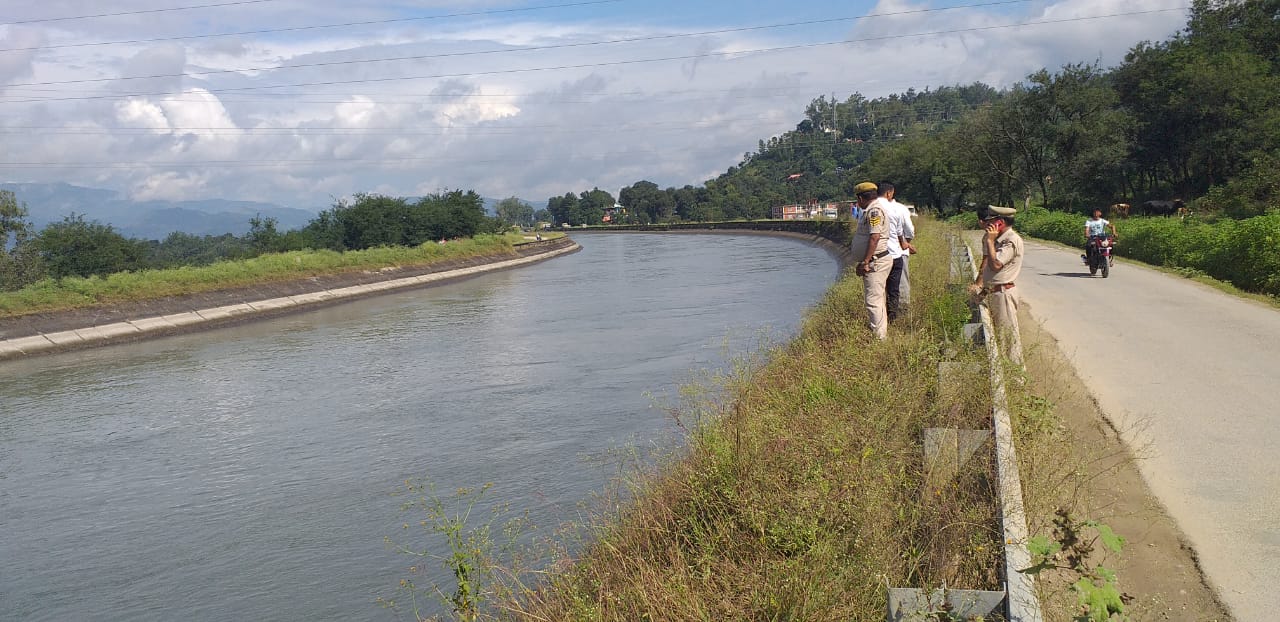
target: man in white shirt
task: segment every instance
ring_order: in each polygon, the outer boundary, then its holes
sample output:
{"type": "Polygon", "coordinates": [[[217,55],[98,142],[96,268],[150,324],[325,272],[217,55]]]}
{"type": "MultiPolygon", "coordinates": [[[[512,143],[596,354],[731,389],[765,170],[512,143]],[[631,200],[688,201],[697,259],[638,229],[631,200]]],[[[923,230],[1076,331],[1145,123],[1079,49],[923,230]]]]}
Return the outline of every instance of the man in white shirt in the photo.
{"type": "Polygon", "coordinates": [[[1086,239],[1085,248],[1086,254],[1081,256],[1087,266],[1089,262],[1088,255],[1094,238],[1105,236],[1107,229],[1110,229],[1112,238],[1117,237],[1115,226],[1103,217],[1101,209],[1094,209],[1092,218],[1086,220],[1084,230],[1086,239]]]}
{"type": "Polygon", "coordinates": [[[908,256],[916,252],[911,242],[915,235],[914,225],[907,207],[894,199],[896,188],[890,182],[880,182],[878,186],[879,196],[886,201],[889,230],[888,247],[890,256],[893,260],[893,265],[886,284],[887,310],[888,316],[891,321],[903,314],[910,301],[910,287],[907,268],[908,256]]]}

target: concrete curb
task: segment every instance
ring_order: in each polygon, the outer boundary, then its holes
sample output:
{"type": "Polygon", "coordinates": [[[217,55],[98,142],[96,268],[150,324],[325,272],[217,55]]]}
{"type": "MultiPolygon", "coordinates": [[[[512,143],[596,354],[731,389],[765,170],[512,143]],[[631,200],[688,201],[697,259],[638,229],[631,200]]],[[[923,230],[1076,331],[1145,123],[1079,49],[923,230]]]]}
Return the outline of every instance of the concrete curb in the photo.
{"type": "Polygon", "coordinates": [[[0,361],[23,357],[134,340],[223,325],[257,317],[263,317],[304,310],[322,305],[395,291],[430,285],[496,271],[524,266],[581,250],[576,242],[566,246],[535,255],[464,268],[309,293],[222,306],[160,316],[147,317],[100,325],[11,339],[0,340],[0,361]]]}
{"type": "MultiPolygon", "coordinates": [[[[992,394],[992,421],[996,447],[996,475],[1000,509],[1001,527],[1005,552],[1005,570],[1008,616],[1009,622],[1043,622],[1043,614],[1036,592],[1033,576],[1019,571],[1033,566],[1027,544],[1029,536],[1010,415],[1008,409],[1002,360],[991,315],[985,306],[979,306],[981,321],[991,374],[992,394]]],[[[964,260],[970,272],[969,279],[977,278],[978,267],[968,245],[957,237],[952,240],[953,249],[957,243],[963,247],[964,260]]]]}

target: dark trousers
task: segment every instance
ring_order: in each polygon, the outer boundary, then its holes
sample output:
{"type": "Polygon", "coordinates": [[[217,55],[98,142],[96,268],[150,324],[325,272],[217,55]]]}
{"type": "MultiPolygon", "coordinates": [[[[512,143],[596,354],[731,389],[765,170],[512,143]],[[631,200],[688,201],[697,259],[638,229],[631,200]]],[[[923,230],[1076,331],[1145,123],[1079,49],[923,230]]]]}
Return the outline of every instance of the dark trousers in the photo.
{"type": "Polygon", "coordinates": [[[900,299],[900,293],[902,280],[905,264],[904,258],[900,257],[893,260],[892,268],[888,277],[886,286],[887,304],[887,310],[890,320],[896,319],[901,310],[900,299]]]}

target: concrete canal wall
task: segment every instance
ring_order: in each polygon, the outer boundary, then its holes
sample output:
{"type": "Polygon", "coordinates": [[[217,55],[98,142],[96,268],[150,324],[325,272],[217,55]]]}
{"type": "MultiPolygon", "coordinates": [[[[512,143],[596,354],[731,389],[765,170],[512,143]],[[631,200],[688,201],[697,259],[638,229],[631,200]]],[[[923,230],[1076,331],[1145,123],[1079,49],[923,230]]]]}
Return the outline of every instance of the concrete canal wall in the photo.
{"type": "Polygon", "coordinates": [[[454,261],[422,268],[388,268],[383,270],[342,274],[134,303],[30,315],[0,320],[0,360],[10,359],[199,330],[310,309],[389,292],[440,284],[485,273],[528,265],[580,250],[580,246],[567,237],[518,246],[516,256],[484,257],[454,261]]]}

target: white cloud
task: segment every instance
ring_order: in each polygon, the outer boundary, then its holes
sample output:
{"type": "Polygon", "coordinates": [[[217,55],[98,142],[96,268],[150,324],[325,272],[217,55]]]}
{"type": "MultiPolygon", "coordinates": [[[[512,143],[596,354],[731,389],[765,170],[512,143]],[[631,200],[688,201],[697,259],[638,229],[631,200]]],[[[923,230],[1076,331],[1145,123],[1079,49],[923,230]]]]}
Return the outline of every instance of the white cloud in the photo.
{"type": "MultiPolygon", "coordinates": [[[[649,26],[639,19],[567,21],[529,13],[470,21],[446,20],[123,45],[58,48],[28,54],[0,53],[0,82],[40,82],[158,75],[142,80],[17,87],[0,92],[1,126],[44,126],[82,130],[12,136],[7,149],[29,162],[119,163],[113,166],[21,169],[33,179],[109,186],[143,198],[243,198],[318,209],[361,190],[416,195],[444,188],[472,188],[488,196],[519,195],[540,205],[546,197],[598,186],[612,191],[643,178],[664,185],[698,184],[730,167],[758,141],[795,127],[807,102],[820,95],[877,97],[908,89],[981,81],[1005,87],[1039,68],[1099,60],[1114,66],[1138,40],[1167,38],[1185,22],[1180,10],[1086,21],[1081,17],[1173,7],[1176,0],[1049,0],[1014,13],[1009,7],[920,12],[857,21],[843,34],[855,43],[814,46],[843,36],[800,28],[656,39],[674,32],[737,27],[735,12],[725,9],[725,23],[649,26]],[[650,41],[492,54],[476,52],[648,36],[650,41]],[[991,25],[1067,19],[1059,23],[998,29],[991,25]],[[20,97],[57,99],[35,105],[4,102],[20,97]],[[793,44],[804,48],[766,53],[750,51],[793,44]],[[695,59],[637,63],[631,60],[691,56],[695,59]],[[393,57],[420,57],[390,62],[352,62],[393,57]],[[235,70],[183,78],[173,74],[235,70]],[[102,134],[110,127],[136,129],[102,134]]],[[[399,17],[391,5],[283,0],[203,15],[173,12],[81,23],[70,21],[3,31],[0,48],[301,26],[399,17]]],[[[870,12],[889,13],[931,8],[926,2],[883,0],[870,12]]],[[[51,0],[40,15],[84,13],[84,3],[51,0]]],[[[753,23],[794,21],[789,10],[777,9],[753,23]]],[[[133,0],[120,10],[161,5],[155,0],[133,0]]],[[[850,12],[847,2],[828,6],[836,14],[850,12]]]]}
{"type": "Polygon", "coordinates": [[[29,78],[34,75],[34,63],[37,53],[37,49],[29,49],[44,45],[47,37],[42,32],[33,28],[7,27],[3,37],[0,37],[0,49],[11,50],[15,51],[0,52],[0,89],[6,84],[29,78]]]}
{"type": "Polygon", "coordinates": [[[147,176],[131,188],[130,195],[132,199],[141,201],[152,200],[184,200],[194,196],[200,196],[207,191],[208,174],[202,173],[168,171],[152,174],[147,176]]]}
{"type": "Polygon", "coordinates": [[[116,104],[116,116],[121,126],[134,127],[147,130],[159,134],[169,134],[172,130],[164,111],[160,106],[144,99],[136,98],[131,98],[116,104]]]}

